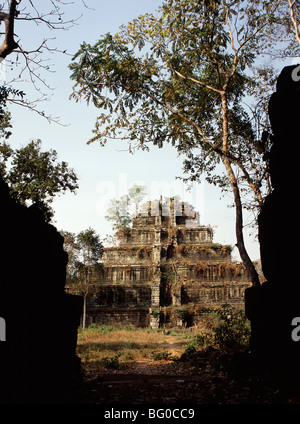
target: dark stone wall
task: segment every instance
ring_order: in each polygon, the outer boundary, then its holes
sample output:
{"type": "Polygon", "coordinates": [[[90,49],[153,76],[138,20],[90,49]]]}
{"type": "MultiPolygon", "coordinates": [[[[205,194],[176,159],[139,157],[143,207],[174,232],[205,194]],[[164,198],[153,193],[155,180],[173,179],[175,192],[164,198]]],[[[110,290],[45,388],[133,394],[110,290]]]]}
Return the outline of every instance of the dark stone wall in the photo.
{"type": "Polygon", "coordinates": [[[269,156],[269,160],[272,185],[272,192],[266,199],[261,213],[259,217],[259,237],[263,272],[267,280],[261,287],[252,287],[246,290],[246,313],[251,321],[252,329],[252,343],[251,350],[255,358],[262,363],[263,367],[275,378],[284,389],[293,390],[299,385],[300,377],[300,342],[294,341],[292,337],[293,328],[292,323],[293,317],[300,317],[300,286],[297,265],[299,261],[299,251],[298,246],[300,238],[298,189],[300,149],[299,137],[300,131],[299,111],[300,107],[300,87],[299,76],[295,74],[298,66],[290,66],[283,69],[278,79],[276,92],[272,96],[269,103],[269,113],[272,130],[272,145],[269,156]]]}
{"type": "Polygon", "coordinates": [[[145,307],[143,306],[150,307],[151,305],[151,287],[141,285],[137,286],[131,285],[132,286],[122,285],[110,285],[106,286],[100,286],[95,294],[92,299],[89,299],[89,305],[101,307],[111,307],[115,306],[118,307],[122,306],[133,307],[145,307]]]}
{"type": "Polygon", "coordinates": [[[150,323],[149,308],[137,307],[117,307],[119,306],[111,307],[94,308],[89,306],[87,310],[87,325],[93,324],[104,325],[129,325],[137,327],[148,327],[150,323]]]}
{"type": "Polygon", "coordinates": [[[239,283],[237,284],[233,282],[232,283],[220,284],[216,283],[202,284],[196,283],[188,285],[182,287],[181,295],[181,299],[182,305],[190,303],[194,303],[200,306],[205,307],[215,307],[219,306],[223,304],[230,304],[238,308],[242,309],[244,305],[244,297],[245,289],[250,286],[247,284],[243,285],[239,283]]]}
{"type": "Polygon", "coordinates": [[[4,318],[6,325],[6,341],[0,342],[0,403],[39,403],[59,401],[65,397],[74,384],[74,378],[79,375],[80,364],[75,352],[77,340],[77,330],[80,320],[82,305],[81,297],[65,294],[66,265],[68,258],[63,248],[63,238],[53,225],[45,222],[43,216],[35,205],[27,208],[18,204],[10,198],[7,186],[0,177],[0,206],[1,245],[0,317],[4,318]]]}

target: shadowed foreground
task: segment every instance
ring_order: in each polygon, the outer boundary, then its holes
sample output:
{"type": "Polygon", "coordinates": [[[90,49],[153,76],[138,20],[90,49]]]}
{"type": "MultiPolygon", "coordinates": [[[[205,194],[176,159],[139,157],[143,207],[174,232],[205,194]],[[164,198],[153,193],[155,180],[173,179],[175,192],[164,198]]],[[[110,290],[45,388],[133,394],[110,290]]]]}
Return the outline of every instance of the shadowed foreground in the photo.
{"type": "Polygon", "coordinates": [[[0,316],[5,323],[6,337],[0,344],[0,403],[45,403],[63,400],[70,391],[79,372],[79,360],[76,355],[77,331],[81,314],[82,302],[81,297],[68,295],[64,292],[66,272],[67,255],[63,248],[63,238],[53,226],[45,222],[43,216],[36,206],[26,207],[18,204],[10,198],[7,185],[0,178],[0,205],[1,246],[0,309],[0,316]]]}
{"type": "Polygon", "coordinates": [[[243,374],[245,363],[238,365],[231,375],[225,375],[214,370],[211,363],[213,352],[206,351],[199,355],[197,365],[189,364],[175,364],[169,361],[164,361],[158,364],[153,362],[136,364],[132,368],[121,371],[112,371],[102,372],[92,377],[86,377],[78,393],[77,402],[87,404],[112,405],[110,406],[127,405],[163,405],[167,406],[184,405],[229,404],[296,404],[300,403],[300,398],[281,393],[275,385],[268,378],[255,375],[249,375],[248,370],[243,374]]]}

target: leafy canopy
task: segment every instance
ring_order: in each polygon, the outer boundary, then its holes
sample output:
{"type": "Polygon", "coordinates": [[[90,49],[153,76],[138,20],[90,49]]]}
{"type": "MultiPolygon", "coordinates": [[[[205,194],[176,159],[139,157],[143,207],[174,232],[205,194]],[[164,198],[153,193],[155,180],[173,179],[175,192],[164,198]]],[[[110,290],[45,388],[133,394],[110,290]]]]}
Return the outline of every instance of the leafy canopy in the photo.
{"type": "Polygon", "coordinates": [[[83,231],[82,231],[77,234],[66,231],[61,231],[61,233],[64,238],[64,249],[68,254],[67,277],[67,284],[75,289],[82,291],[86,284],[91,283],[91,271],[95,265],[100,263],[103,246],[100,237],[94,229],[89,228],[83,231]]]}
{"type": "Polygon", "coordinates": [[[82,231],[77,235],[76,239],[80,252],[81,262],[86,266],[90,266],[100,262],[100,259],[103,248],[102,242],[100,241],[100,237],[93,228],[89,228],[86,230],[82,231]]]}
{"type": "Polygon", "coordinates": [[[13,150],[5,141],[0,146],[0,172],[3,178],[8,184],[10,191],[12,197],[22,204],[30,202],[37,203],[39,207],[44,213],[46,219],[50,220],[53,215],[50,205],[56,196],[67,191],[75,192],[78,187],[77,181],[77,177],[73,169],[69,168],[68,163],[64,161],[59,162],[56,150],[41,151],[41,140],[33,140],[27,145],[18,149],[13,150]]]}
{"type": "MultiPolygon", "coordinates": [[[[254,64],[258,55],[269,51],[272,45],[270,36],[287,25],[286,14],[280,18],[282,11],[282,2],[234,0],[230,2],[218,0],[166,0],[160,8],[157,15],[146,14],[121,27],[116,35],[106,34],[93,46],[84,42],[75,56],[70,66],[72,73],[71,78],[75,83],[72,97],[92,102],[101,112],[97,119],[93,137],[89,142],[98,141],[103,145],[110,139],[120,138],[128,141],[131,150],[135,147],[147,149],[148,142],[163,148],[165,141],[175,146],[180,153],[185,155],[184,169],[191,180],[197,180],[204,172],[210,183],[218,184],[225,189],[229,186],[228,176],[221,175],[218,166],[225,156],[239,168],[241,182],[249,185],[250,181],[256,198],[261,204],[260,188],[264,185],[268,189],[268,174],[266,164],[257,150],[261,133],[254,128],[251,115],[243,103],[245,96],[258,95],[262,87],[254,77],[254,64]],[[224,145],[224,95],[226,102],[226,115],[228,127],[226,143],[224,145]]],[[[260,77],[262,72],[257,71],[255,75],[260,77]]]]}
{"type": "Polygon", "coordinates": [[[87,298],[89,294],[95,293],[95,289],[97,282],[97,274],[94,273],[96,267],[99,266],[103,247],[100,237],[93,228],[89,228],[76,235],[73,233],[65,231],[60,231],[64,238],[64,247],[68,254],[69,260],[67,267],[67,286],[73,293],[83,295],[84,302],[83,307],[82,325],[85,329],[86,321],[86,316],[87,298]]]}
{"type": "Polygon", "coordinates": [[[23,91],[15,89],[2,85],[0,87],[0,136],[7,140],[11,134],[10,128],[12,128],[11,119],[11,115],[7,108],[7,102],[9,101],[10,97],[15,98],[23,99],[25,94],[23,91]]]}
{"type": "Polygon", "coordinates": [[[262,62],[264,55],[276,52],[277,57],[288,47],[290,52],[297,51],[290,42],[294,36],[291,30],[288,4],[282,0],[271,1],[263,0],[165,0],[156,15],[146,14],[121,27],[116,35],[106,34],[93,46],[84,42],[76,54],[70,67],[74,84],[72,97],[77,101],[83,99],[94,104],[100,111],[90,143],[97,140],[103,145],[110,139],[120,138],[128,141],[130,151],[135,148],[148,149],[148,142],[163,148],[165,142],[171,143],[179,153],[185,155],[184,168],[186,179],[197,180],[204,174],[209,183],[218,184],[222,190],[231,191],[235,205],[237,248],[254,284],[258,284],[258,275],[246,250],[243,238],[243,197],[250,195],[248,202],[250,208],[261,208],[264,197],[270,189],[267,155],[261,156],[270,149],[269,125],[267,119],[257,120],[252,110],[265,113],[269,94],[262,83],[270,71],[262,62]],[[245,108],[245,102],[248,98],[262,103],[258,108],[245,108]]]}

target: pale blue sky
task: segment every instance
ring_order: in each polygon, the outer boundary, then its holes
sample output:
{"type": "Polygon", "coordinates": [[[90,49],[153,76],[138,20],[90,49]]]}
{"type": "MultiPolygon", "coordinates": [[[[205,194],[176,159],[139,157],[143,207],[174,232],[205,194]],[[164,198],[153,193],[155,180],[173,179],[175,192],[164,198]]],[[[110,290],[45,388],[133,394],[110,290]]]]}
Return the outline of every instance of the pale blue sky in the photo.
{"type": "MultiPolygon", "coordinates": [[[[52,148],[58,151],[59,160],[66,160],[79,176],[79,189],[76,195],[70,194],[63,195],[53,203],[55,214],[55,224],[59,230],[66,230],[76,233],[89,227],[94,228],[102,238],[112,233],[111,225],[104,217],[108,199],[120,195],[135,182],[147,185],[150,199],[157,198],[159,194],[168,195],[178,194],[190,201],[200,213],[201,224],[209,224],[216,227],[214,242],[235,245],[235,226],[234,209],[226,207],[231,203],[231,199],[227,198],[220,200],[220,192],[215,188],[206,184],[193,187],[191,197],[185,197],[183,184],[174,178],[182,175],[182,158],[178,158],[175,149],[167,145],[164,149],[152,148],[150,152],[138,152],[132,155],[123,150],[126,146],[119,142],[112,142],[105,147],[101,147],[97,144],[86,145],[87,141],[90,137],[98,111],[92,106],[87,106],[84,102],[78,103],[69,100],[72,88],[68,66],[71,57],[57,54],[50,59],[55,65],[55,73],[44,75],[54,88],[52,100],[44,105],[43,109],[48,113],[60,117],[65,126],[50,124],[43,118],[33,112],[17,106],[11,107],[13,122],[13,134],[9,141],[14,148],[27,143],[32,139],[40,138],[44,149],[52,148]]],[[[95,43],[101,35],[107,32],[115,33],[120,25],[143,13],[152,12],[161,4],[161,0],[113,0],[109,2],[102,0],[85,0],[94,11],[73,5],[70,13],[74,16],[84,13],[77,26],[65,32],[56,32],[57,44],[71,53],[76,52],[81,42],[95,43]]],[[[22,38],[24,48],[35,40],[39,31],[43,39],[43,33],[41,29],[28,30],[28,25],[22,38]]],[[[257,242],[246,234],[246,244],[252,260],[259,258],[259,250],[257,242]]],[[[24,83],[19,86],[27,95],[34,96],[31,86],[24,83]]],[[[23,27],[15,27],[16,32],[22,34],[23,27]]],[[[6,79],[10,79],[10,70],[7,69],[6,79]]],[[[235,248],[234,256],[239,257],[235,248]]],[[[246,223],[249,218],[245,217],[246,223]]]]}

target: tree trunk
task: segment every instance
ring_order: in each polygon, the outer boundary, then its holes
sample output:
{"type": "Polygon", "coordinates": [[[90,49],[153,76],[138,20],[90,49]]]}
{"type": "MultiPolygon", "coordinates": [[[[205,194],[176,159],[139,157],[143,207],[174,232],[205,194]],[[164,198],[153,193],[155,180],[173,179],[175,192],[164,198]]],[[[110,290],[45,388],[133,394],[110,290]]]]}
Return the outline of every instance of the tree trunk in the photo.
{"type": "Polygon", "coordinates": [[[254,265],[249,256],[245,247],[244,239],[243,234],[243,215],[242,204],[239,190],[237,181],[229,159],[227,155],[228,151],[228,126],[227,107],[226,86],[224,86],[224,92],[222,95],[222,109],[223,131],[223,144],[222,148],[223,152],[223,162],[225,166],[230,182],[233,191],[236,215],[236,237],[237,241],[236,245],[239,251],[242,261],[245,266],[248,273],[251,279],[252,284],[256,287],[260,285],[259,277],[254,265]]]}
{"type": "Polygon", "coordinates": [[[16,10],[16,4],[17,6],[16,0],[11,0],[10,5],[10,9],[9,13],[0,12],[0,22],[4,20],[5,26],[5,37],[3,42],[0,47],[0,58],[4,59],[7,56],[15,49],[19,46],[18,45],[15,41],[14,38],[14,22],[16,10]]]}
{"type": "Polygon", "coordinates": [[[84,296],[83,309],[83,315],[82,324],[82,328],[85,328],[86,326],[86,308],[88,292],[88,270],[86,266],[85,266],[84,270],[85,278],[85,288],[83,298],[84,296]]]}
{"type": "Polygon", "coordinates": [[[256,287],[260,285],[259,277],[254,265],[249,256],[245,247],[244,239],[243,234],[243,215],[242,206],[239,189],[237,183],[236,178],[229,162],[226,158],[224,162],[226,169],[230,179],[231,186],[233,191],[235,207],[236,215],[236,237],[237,241],[236,245],[243,263],[245,266],[250,276],[252,284],[256,287]]]}
{"type": "Polygon", "coordinates": [[[86,326],[86,310],[87,296],[88,295],[84,294],[83,308],[82,323],[82,328],[84,329],[86,326]]]}

